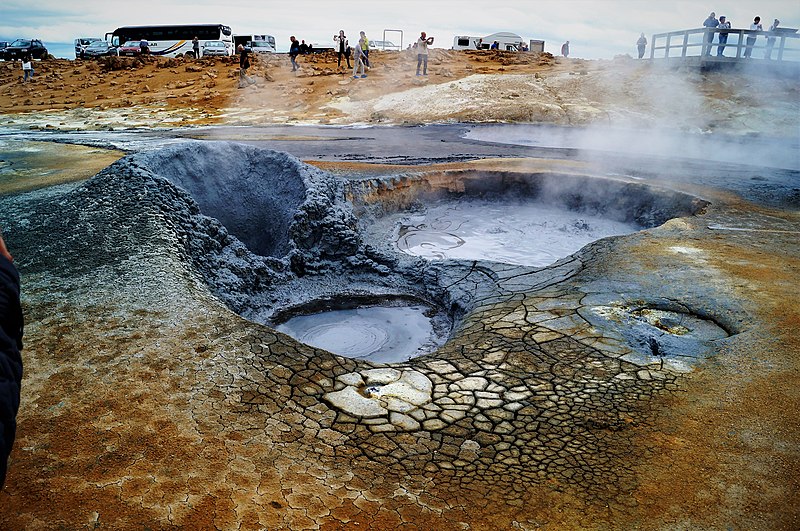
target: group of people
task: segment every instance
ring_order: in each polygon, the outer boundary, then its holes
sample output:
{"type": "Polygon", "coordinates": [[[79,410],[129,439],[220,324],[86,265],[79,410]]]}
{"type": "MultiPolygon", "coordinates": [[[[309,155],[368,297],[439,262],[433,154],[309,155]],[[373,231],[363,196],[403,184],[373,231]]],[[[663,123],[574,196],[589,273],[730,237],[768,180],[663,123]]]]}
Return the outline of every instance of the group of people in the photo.
{"type": "MultiPolygon", "coordinates": [[[[370,45],[369,40],[364,31],[359,31],[359,39],[355,47],[351,47],[344,30],[340,30],[338,34],[333,36],[333,40],[336,45],[337,57],[337,67],[341,69],[342,58],[344,58],[348,69],[352,68],[352,78],[358,79],[367,77],[366,71],[370,70],[370,63],[369,59],[370,45]],[[349,61],[352,55],[354,64],[349,61]]],[[[425,31],[420,36],[412,47],[417,52],[417,61],[416,76],[427,76],[428,58],[428,46],[432,45],[435,37],[428,37],[425,31]]],[[[293,72],[297,67],[290,47],[290,58],[292,58],[293,72]]],[[[292,42],[294,46],[294,36],[292,42]]]]}
{"type": "Polygon", "coordinates": [[[353,70],[352,78],[367,78],[366,71],[370,68],[369,59],[369,40],[364,31],[359,31],[359,39],[355,48],[351,47],[344,30],[340,30],[338,34],[333,36],[333,40],[336,46],[337,58],[337,67],[341,68],[342,57],[344,58],[348,68],[353,70]],[[353,66],[350,61],[351,55],[353,58],[353,66]]]}
{"type": "Polygon", "coordinates": [[[367,77],[366,71],[370,69],[369,55],[370,47],[370,42],[364,31],[359,31],[359,39],[354,49],[350,45],[344,30],[340,30],[338,34],[333,36],[333,40],[336,45],[337,59],[337,67],[341,68],[342,57],[346,60],[347,68],[352,70],[352,77],[355,79],[367,77]],[[350,61],[351,55],[353,58],[353,64],[351,65],[350,61]]]}
{"type": "MultiPolygon", "coordinates": [[[[730,30],[732,26],[730,20],[725,16],[720,16],[717,20],[715,12],[711,12],[707,19],[702,24],[706,28],[705,45],[705,55],[710,57],[715,32],[718,32],[717,53],[717,57],[723,57],[728,38],[728,32],[723,30],[730,30]]],[[[764,55],[764,59],[771,59],[772,52],[776,39],[774,35],[781,22],[775,18],[768,30],[773,35],[766,35],[767,42],[764,55]]],[[[748,32],[747,37],[745,50],[743,56],[746,58],[750,58],[757,39],[757,34],[748,32]]],[[[763,32],[763,27],[760,16],[756,16],[748,29],[752,32],[763,32]]]]}

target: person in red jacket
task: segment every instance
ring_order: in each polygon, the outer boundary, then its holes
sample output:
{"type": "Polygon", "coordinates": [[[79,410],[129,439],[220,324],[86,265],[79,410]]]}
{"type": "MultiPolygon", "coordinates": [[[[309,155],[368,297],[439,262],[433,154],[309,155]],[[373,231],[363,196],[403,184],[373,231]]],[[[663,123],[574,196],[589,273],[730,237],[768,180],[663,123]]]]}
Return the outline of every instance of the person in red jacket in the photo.
{"type": "Polygon", "coordinates": [[[7,248],[0,232],[0,489],[4,486],[7,469],[7,461],[15,439],[16,431],[16,417],[20,402],[20,389],[23,369],[21,356],[23,328],[23,319],[20,301],[20,284],[19,275],[13,263],[13,258],[7,248]]]}

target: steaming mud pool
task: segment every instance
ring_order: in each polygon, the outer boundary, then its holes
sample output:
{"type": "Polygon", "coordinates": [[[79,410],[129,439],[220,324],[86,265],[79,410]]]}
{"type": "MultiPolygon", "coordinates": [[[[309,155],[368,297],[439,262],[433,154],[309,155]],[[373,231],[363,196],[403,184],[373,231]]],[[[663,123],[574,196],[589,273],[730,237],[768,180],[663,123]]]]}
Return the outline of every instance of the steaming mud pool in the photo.
{"type": "Polygon", "coordinates": [[[369,306],[350,309],[340,309],[305,315],[296,316],[277,326],[277,330],[311,346],[325,349],[330,352],[352,358],[358,358],[381,363],[392,363],[401,362],[433,351],[444,342],[444,337],[436,331],[428,309],[424,304],[397,306],[369,306]]]}
{"type": "Polygon", "coordinates": [[[397,230],[393,238],[397,247],[405,253],[430,259],[486,260],[509,264],[542,267],[574,253],[587,244],[602,238],[631,233],[641,229],[637,225],[571,211],[539,202],[502,202],[475,199],[464,201],[442,201],[426,207],[423,213],[396,214],[397,230]]]}

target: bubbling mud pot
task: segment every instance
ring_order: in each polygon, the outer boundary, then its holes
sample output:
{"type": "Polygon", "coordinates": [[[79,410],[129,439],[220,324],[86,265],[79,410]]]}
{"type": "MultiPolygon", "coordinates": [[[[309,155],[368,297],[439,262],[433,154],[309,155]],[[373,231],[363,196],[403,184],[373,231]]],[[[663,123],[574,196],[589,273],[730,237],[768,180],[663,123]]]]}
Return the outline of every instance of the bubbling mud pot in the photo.
{"type": "Polygon", "coordinates": [[[423,301],[401,297],[379,297],[349,296],[320,301],[314,301],[301,307],[285,309],[274,316],[269,323],[278,330],[304,343],[345,357],[361,359],[377,363],[395,363],[433,352],[447,340],[452,327],[452,321],[444,310],[423,301]]]}
{"type": "Polygon", "coordinates": [[[397,230],[393,238],[398,248],[406,253],[431,259],[486,260],[509,264],[543,267],[572,254],[591,242],[606,237],[631,233],[640,229],[637,225],[569,211],[541,203],[522,202],[510,199],[505,201],[472,200],[460,201],[440,201],[427,206],[418,213],[395,215],[397,230]]]}
{"type": "Polygon", "coordinates": [[[571,255],[589,243],[606,237],[622,235],[657,226],[673,217],[696,214],[705,203],[688,196],[630,182],[586,176],[533,173],[447,171],[438,173],[366,180],[352,185],[353,200],[365,221],[363,225],[372,240],[387,240],[404,253],[433,260],[450,259],[492,261],[505,264],[544,267],[571,255]]]}

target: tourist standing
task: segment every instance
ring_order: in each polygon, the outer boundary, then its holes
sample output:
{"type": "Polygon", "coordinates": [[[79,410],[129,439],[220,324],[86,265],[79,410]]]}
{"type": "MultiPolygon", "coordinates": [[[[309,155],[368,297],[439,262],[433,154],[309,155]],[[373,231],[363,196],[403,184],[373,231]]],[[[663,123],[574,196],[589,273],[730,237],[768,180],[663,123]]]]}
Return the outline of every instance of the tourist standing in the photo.
{"type": "Polygon", "coordinates": [[[646,48],[647,44],[647,40],[644,33],[641,33],[639,39],[637,40],[638,56],[639,59],[643,58],[646,48]]]}
{"type": "Polygon", "coordinates": [[[716,29],[719,23],[714,12],[711,12],[708,18],[703,22],[703,26],[706,28],[705,43],[705,48],[704,55],[711,56],[711,44],[713,41],[714,31],[712,30],[716,29]]]}
{"type": "Polygon", "coordinates": [[[769,29],[770,34],[767,38],[767,42],[764,57],[766,59],[771,59],[772,50],[773,50],[776,39],[775,34],[776,30],[779,26],[780,22],[778,19],[774,19],[773,23],[769,29]]]}
{"type": "Polygon", "coordinates": [[[365,57],[363,51],[359,45],[354,49],[353,78],[355,79],[359,78],[359,70],[360,72],[360,78],[366,78],[367,76],[365,72],[365,63],[364,61],[365,57]]]}
{"type": "Polygon", "coordinates": [[[344,30],[340,30],[338,35],[334,35],[333,39],[335,43],[338,43],[337,54],[338,55],[337,68],[341,68],[341,60],[343,56],[346,58],[347,66],[348,70],[351,68],[350,59],[350,49],[349,42],[345,34],[344,30]]]}
{"type": "Polygon", "coordinates": [[[718,29],[720,30],[718,41],[718,47],[717,56],[722,58],[724,49],[725,49],[728,37],[728,32],[724,30],[728,30],[731,29],[731,23],[727,20],[725,16],[720,16],[718,29]]]}
{"type": "Polygon", "coordinates": [[[369,41],[364,31],[360,32],[359,46],[361,49],[363,57],[362,58],[366,68],[368,69],[370,68],[369,57],[369,41]]]}
{"type": "Polygon", "coordinates": [[[147,55],[150,53],[149,44],[148,40],[144,38],[143,37],[140,41],[140,49],[141,55],[147,55]]]}
{"type": "Polygon", "coordinates": [[[428,56],[428,46],[433,44],[434,40],[434,37],[427,37],[426,32],[423,31],[415,44],[417,51],[417,58],[418,58],[416,71],[416,75],[420,77],[420,67],[423,66],[423,71],[422,75],[427,76],[428,56]]]}
{"type": "MultiPolygon", "coordinates": [[[[755,44],[757,39],[757,35],[749,33],[747,37],[746,46],[744,54],[744,58],[750,58],[752,53],[752,49],[755,44]]],[[[750,31],[763,31],[763,27],[760,21],[761,21],[760,17],[756,16],[750,26],[750,31]]]]}
{"type": "Polygon", "coordinates": [[[291,43],[289,53],[290,58],[292,66],[292,72],[296,71],[299,68],[296,59],[300,52],[300,47],[299,43],[295,37],[296,36],[291,36],[290,39],[291,43]]]}
{"type": "Polygon", "coordinates": [[[569,41],[567,40],[561,47],[561,55],[565,57],[568,57],[570,52],[569,45],[569,41]]]}
{"type": "Polygon", "coordinates": [[[195,36],[192,41],[192,46],[195,59],[196,58],[200,58],[200,50],[199,37],[195,36]]]}
{"type": "Polygon", "coordinates": [[[239,83],[238,88],[243,88],[248,85],[256,83],[255,81],[247,75],[247,70],[250,66],[248,50],[242,44],[238,44],[237,51],[240,55],[239,83]]]}
{"type": "Polygon", "coordinates": [[[13,264],[13,258],[7,249],[1,233],[0,235],[0,490],[4,486],[7,470],[7,461],[15,440],[16,430],[16,419],[20,402],[20,390],[23,373],[23,365],[21,356],[23,331],[23,317],[20,300],[20,281],[18,272],[13,264]]]}
{"type": "Polygon", "coordinates": [[[32,80],[34,72],[31,55],[27,55],[22,58],[23,79],[23,83],[27,83],[28,79],[32,80]]]}

